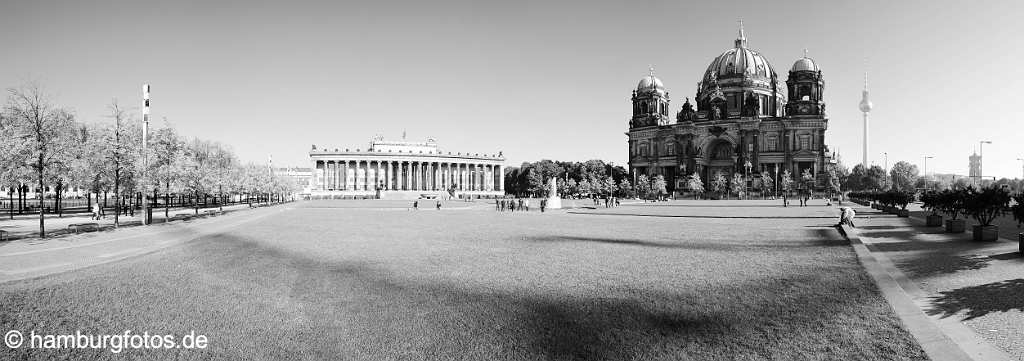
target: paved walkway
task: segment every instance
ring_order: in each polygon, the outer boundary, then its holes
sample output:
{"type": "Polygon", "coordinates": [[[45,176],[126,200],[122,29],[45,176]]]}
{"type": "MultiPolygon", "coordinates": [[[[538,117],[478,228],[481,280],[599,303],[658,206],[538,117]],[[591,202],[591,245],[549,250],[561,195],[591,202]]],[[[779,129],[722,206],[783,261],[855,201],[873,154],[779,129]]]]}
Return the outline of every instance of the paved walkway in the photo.
{"type": "MultiPolygon", "coordinates": [[[[103,231],[78,234],[67,234],[57,237],[20,239],[0,244],[0,282],[31,278],[115,261],[151,252],[253,222],[289,209],[290,205],[286,204],[249,210],[246,205],[232,207],[232,212],[225,206],[225,214],[218,216],[198,217],[178,222],[156,223],[147,227],[123,227],[114,232],[107,228],[103,231]]],[[[69,224],[73,220],[62,220],[69,224]]]]}
{"type": "MultiPolygon", "coordinates": [[[[906,294],[918,314],[922,313],[950,339],[975,360],[1024,360],[1024,259],[1018,254],[1016,241],[1002,239],[998,242],[974,242],[969,229],[965,234],[948,234],[940,227],[925,227],[923,218],[900,218],[864,207],[853,206],[858,213],[855,229],[850,229],[851,239],[858,238],[878,263],[898,285],[898,289],[906,294]]],[[[921,341],[922,345],[943,335],[931,335],[931,339],[921,341]]],[[[900,313],[914,310],[901,310],[897,301],[893,306],[900,313]]]]}
{"type": "MultiPolygon", "coordinates": [[[[68,224],[97,223],[101,230],[109,230],[114,228],[114,216],[108,212],[106,217],[100,220],[93,220],[89,214],[77,213],[75,214],[67,214],[63,217],[47,214],[44,223],[48,237],[60,237],[75,233],[68,229],[68,224]]],[[[38,214],[14,215],[14,219],[0,218],[0,230],[7,231],[10,240],[33,238],[39,238],[39,221],[38,214]]],[[[164,209],[160,208],[153,212],[153,223],[157,224],[188,218],[194,217],[195,212],[193,208],[170,208],[168,217],[164,217],[164,209]]],[[[141,212],[136,211],[135,216],[119,216],[119,223],[121,227],[141,226],[141,212]]],[[[231,212],[250,208],[245,204],[222,207],[225,212],[231,212]]],[[[199,208],[200,215],[204,216],[207,210],[218,210],[218,207],[199,208]]],[[[0,242],[0,248],[5,246],[0,242]]]]}

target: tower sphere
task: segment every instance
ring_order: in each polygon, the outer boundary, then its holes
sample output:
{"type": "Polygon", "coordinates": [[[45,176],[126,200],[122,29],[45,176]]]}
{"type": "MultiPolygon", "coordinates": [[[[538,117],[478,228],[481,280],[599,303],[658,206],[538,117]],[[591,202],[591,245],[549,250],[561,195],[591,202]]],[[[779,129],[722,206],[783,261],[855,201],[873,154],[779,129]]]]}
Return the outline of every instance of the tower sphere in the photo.
{"type": "Polygon", "coordinates": [[[859,104],[859,110],[865,113],[872,111],[873,105],[869,98],[869,93],[867,89],[862,90],[862,99],[859,104]]]}

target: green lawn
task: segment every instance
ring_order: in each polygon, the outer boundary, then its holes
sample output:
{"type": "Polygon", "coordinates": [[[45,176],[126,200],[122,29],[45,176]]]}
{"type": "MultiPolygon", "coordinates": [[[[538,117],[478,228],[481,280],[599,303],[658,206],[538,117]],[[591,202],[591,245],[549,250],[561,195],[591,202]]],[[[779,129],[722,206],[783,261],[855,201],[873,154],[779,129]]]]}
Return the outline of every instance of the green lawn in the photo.
{"type": "MultiPolygon", "coordinates": [[[[347,207],[343,200],[300,203],[279,217],[145,256],[65,274],[0,285],[0,332],[12,329],[51,333],[75,332],[108,333],[138,332],[184,334],[192,330],[210,337],[208,350],[126,351],[119,356],[103,350],[48,351],[0,348],[0,358],[55,358],[118,359],[128,356],[187,359],[524,360],[596,360],[927,359],[884,301],[844,240],[829,225],[835,220],[810,218],[762,219],[705,219],[618,215],[587,215],[559,213],[499,214],[487,209],[436,211],[347,207]]],[[[809,210],[761,207],[737,212],[799,215],[809,210]]],[[[614,213],[647,214],[652,205],[614,207],[614,213]]],[[[695,207],[679,207],[680,212],[700,213],[695,207]]],[[[657,213],[672,212],[663,202],[657,213]]]]}

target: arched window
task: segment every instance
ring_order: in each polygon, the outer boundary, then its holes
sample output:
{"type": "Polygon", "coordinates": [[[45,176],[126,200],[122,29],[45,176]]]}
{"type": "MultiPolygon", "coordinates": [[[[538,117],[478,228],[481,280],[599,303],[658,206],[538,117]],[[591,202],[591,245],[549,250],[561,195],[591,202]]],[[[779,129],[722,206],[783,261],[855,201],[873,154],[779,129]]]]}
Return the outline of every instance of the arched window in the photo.
{"type": "Polygon", "coordinates": [[[641,111],[646,113],[647,111],[648,113],[648,106],[647,102],[641,102],[641,111]]]}

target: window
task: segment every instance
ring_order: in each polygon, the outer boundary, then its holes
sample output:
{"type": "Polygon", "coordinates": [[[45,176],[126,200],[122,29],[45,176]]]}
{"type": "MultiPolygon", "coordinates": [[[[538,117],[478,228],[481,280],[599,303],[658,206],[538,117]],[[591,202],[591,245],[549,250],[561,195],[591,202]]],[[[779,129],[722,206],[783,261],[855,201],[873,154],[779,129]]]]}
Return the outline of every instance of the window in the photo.
{"type": "Polygon", "coordinates": [[[665,144],[665,154],[670,155],[675,155],[675,148],[673,143],[672,142],[668,142],[670,143],[665,144]]]}
{"type": "Polygon", "coordinates": [[[778,140],[777,136],[770,136],[767,140],[767,147],[768,151],[775,152],[773,151],[778,151],[778,140]]]}
{"type": "Polygon", "coordinates": [[[799,149],[801,150],[806,149],[810,149],[810,136],[805,134],[806,135],[800,135],[799,142],[799,149]]]}

